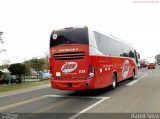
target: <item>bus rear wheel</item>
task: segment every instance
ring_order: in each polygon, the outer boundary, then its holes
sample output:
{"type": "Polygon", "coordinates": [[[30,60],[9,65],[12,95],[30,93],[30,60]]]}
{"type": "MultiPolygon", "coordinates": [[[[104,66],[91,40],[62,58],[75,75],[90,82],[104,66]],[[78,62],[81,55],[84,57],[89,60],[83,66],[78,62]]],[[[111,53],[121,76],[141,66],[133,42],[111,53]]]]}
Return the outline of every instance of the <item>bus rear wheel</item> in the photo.
{"type": "Polygon", "coordinates": [[[117,85],[117,78],[115,74],[115,72],[112,76],[112,89],[115,89],[117,85]]]}
{"type": "Polygon", "coordinates": [[[132,80],[134,80],[135,72],[135,70],[133,70],[133,76],[129,78],[132,80]]]}

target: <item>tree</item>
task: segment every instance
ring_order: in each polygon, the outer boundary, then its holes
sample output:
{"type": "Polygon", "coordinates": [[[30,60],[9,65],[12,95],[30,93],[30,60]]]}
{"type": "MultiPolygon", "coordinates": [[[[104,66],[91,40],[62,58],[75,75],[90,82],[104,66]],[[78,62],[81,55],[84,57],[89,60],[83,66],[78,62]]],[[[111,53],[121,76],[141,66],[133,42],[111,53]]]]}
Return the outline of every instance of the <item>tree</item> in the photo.
{"type": "Polygon", "coordinates": [[[44,59],[45,62],[44,67],[45,70],[49,70],[49,56],[48,52],[43,53],[45,54],[44,59]]]}
{"type": "Polygon", "coordinates": [[[45,52],[45,56],[41,58],[38,58],[36,57],[29,60],[25,60],[24,63],[27,69],[27,73],[25,74],[30,75],[31,71],[34,70],[40,75],[38,75],[37,76],[38,79],[38,76],[41,76],[41,71],[48,70],[49,70],[49,64],[48,60],[49,56],[47,52],[45,52]]]}
{"type": "Polygon", "coordinates": [[[22,81],[22,75],[24,75],[27,71],[26,66],[24,64],[18,63],[14,63],[16,64],[11,64],[8,69],[11,73],[12,75],[16,75],[17,78],[19,83],[23,82],[22,81]]]}
{"type": "Polygon", "coordinates": [[[31,66],[34,70],[39,71],[43,70],[44,63],[45,65],[44,59],[40,59],[34,58],[32,59],[31,60],[31,66]]]}
{"type": "MultiPolygon", "coordinates": [[[[1,36],[2,36],[3,32],[0,32],[0,44],[3,44],[4,42],[1,36]]],[[[3,49],[0,49],[0,53],[5,52],[7,50],[3,49]]]]}
{"type": "Polygon", "coordinates": [[[24,61],[24,65],[25,65],[27,70],[26,75],[30,75],[31,67],[32,69],[31,64],[31,60],[26,60],[24,61]]]}

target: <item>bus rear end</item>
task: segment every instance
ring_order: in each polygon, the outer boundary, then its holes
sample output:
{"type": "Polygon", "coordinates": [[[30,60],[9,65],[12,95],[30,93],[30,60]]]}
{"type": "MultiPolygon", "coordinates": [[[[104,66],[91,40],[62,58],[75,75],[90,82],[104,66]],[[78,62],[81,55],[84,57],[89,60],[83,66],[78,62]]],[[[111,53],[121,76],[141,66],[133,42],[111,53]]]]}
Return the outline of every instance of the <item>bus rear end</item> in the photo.
{"type": "Polygon", "coordinates": [[[88,30],[87,26],[82,28],[69,28],[58,30],[53,31],[50,38],[50,71],[52,75],[50,80],[51,82],[52,88],[54,88],[62,90],[79,90],[92,89],[94,88],[93,81],[91,80],[94,75],[94,68],[90,65],[89,52],[89,45],[88,30]]]}

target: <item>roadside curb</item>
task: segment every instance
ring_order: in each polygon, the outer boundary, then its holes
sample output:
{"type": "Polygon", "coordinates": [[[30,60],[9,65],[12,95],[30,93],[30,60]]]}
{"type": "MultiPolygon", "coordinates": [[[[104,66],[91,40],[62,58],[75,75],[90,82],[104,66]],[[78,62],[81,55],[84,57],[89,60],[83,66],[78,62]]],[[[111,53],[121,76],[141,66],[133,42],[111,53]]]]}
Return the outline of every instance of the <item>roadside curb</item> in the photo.
{"type": "Polygon", "coordinates": [[[4,97],[18,94],[27,92],[34,91],[36,90],[45,88],[50,87],[50,84],[44,84],[46,85],[42,85],[29,88],[21,89],[11,91],[7,91],[2,93],[0,93],[0,98],[4,97]]]}

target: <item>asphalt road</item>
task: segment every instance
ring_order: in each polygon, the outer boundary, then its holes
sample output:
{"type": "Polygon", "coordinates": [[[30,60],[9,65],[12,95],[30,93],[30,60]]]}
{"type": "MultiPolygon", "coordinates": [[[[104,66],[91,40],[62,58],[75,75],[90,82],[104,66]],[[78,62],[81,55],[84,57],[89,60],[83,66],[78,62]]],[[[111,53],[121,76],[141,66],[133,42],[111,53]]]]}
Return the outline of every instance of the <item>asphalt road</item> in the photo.
{"type": "MultiPolygon", "coordinates": [[[[19,119],[24,118],[24,119],[41,118],[48,118],[48,119],[52,118],[56,119],[59,118],[82,119],[104,119],[102,118],[117,119],[133,118],[137,115],[133,115],[133,113],[160,113],[160,66],[157,66],[156,69],[150,69],[144,68],[139,70],[138,75],[136,75],[135,80],[127,80],[122,82],[118,84],[118,86],[115,90],[111,90],[109,87],[104,89],[88,91],[62,91],[53,89],[50,87],[22,93],[13,95],[6,96],[2,97],[0,93],[0,111],[1,113],[0,118],[4,118],[6,115],[11,117],[13,116],[19,119]],[[20,114],[17,116],[16,114],[20,114]]],[[[160,119],[160,115],[150,115],[159,119],[160,119]]],[[[147,114],[143,116],[148,116],[147,114]]]]}

